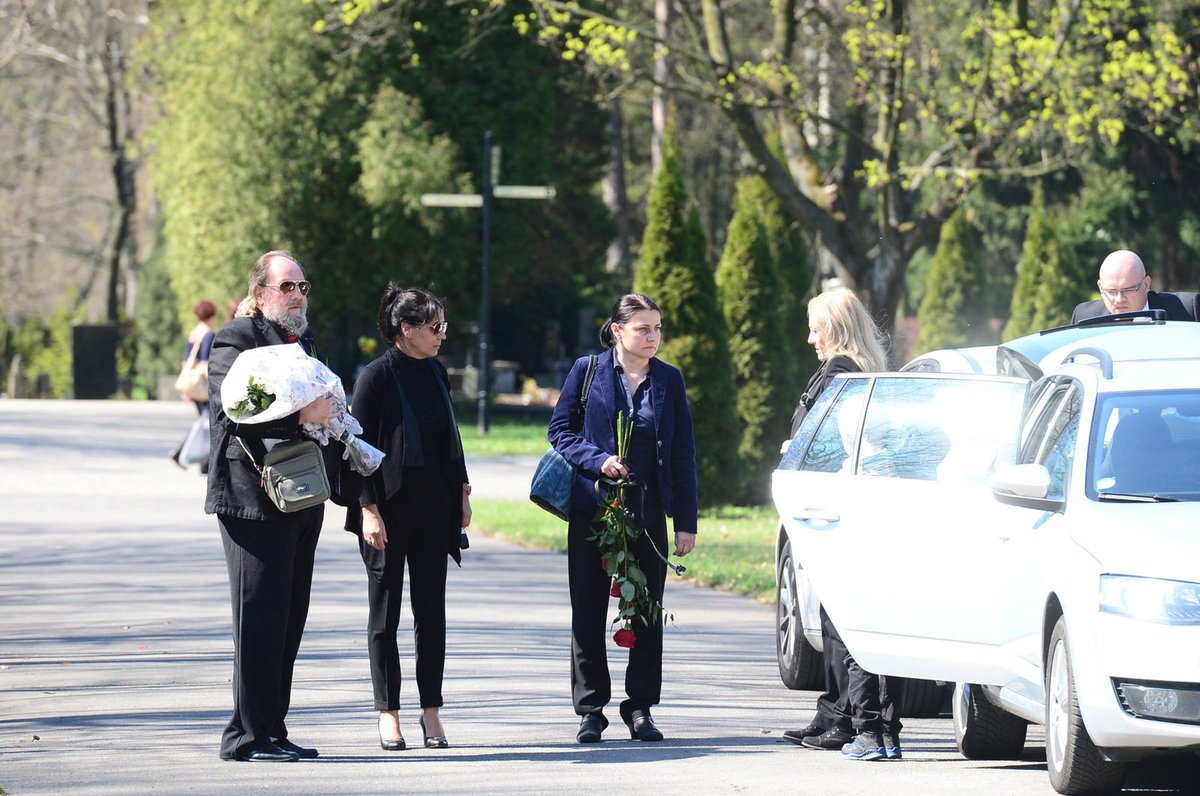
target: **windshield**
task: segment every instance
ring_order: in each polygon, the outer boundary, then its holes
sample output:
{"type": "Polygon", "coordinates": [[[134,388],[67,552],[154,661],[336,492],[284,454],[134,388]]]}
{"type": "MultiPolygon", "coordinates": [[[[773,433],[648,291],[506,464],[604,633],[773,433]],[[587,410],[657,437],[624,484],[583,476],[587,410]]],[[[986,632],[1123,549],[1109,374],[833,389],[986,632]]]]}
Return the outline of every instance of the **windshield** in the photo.
{"type": "Polygon", "coordinates": [[[1093,443],[1089,458],[1088,495],[1094,499],[1108,499],[1122,495],[1144,496],[1182,500],[1200,500],[1200,390],[1180,390],[1167,392],[1115,394],[1104,396],[1098,404],[1094,422],[1093,443]]]}

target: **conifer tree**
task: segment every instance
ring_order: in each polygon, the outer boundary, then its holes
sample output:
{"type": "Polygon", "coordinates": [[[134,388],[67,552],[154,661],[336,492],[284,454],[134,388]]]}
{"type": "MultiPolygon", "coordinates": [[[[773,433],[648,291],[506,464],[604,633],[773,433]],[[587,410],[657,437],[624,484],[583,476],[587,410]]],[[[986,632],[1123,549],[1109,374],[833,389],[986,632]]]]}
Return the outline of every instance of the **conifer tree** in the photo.
{"type": "Polygon", "coordinates": [[[791,410],[796,397],[789,379],[788,345],[781,314],[776,310],[783,291],[766,224],[773,208],[766,204],[763,178],[750,175],[739,180],[724,250],[716,275],[718,297],[730,337],[729,343],[737,392],[736,407],[742,430],[738,451],[744,477],[739,502],[762,503],[769,495],[769,474],[779,459],[778,442],[786,436],[791,410]]]}
{"type": "Polygon", "coordinates": [[[1044,194],[1040,185],[1035,185],[1029,212],[1021,258],[1017,267],[1017,277],[1011,302],[1009,316],[1002,335],[1005,340],[1014,339],[1035,330],[1034,319],[1036,293],[1041,274],[1043,251],[1048,230],[1044,216],[1044,194]]]}
{"type": "Polygon", "coordinates": [[[926,279],[926,290],[918,312],[920,331],[915,347],[917,353],[943,348],[954,348],[991,342],[992,335],[987,323],[987,311],[985,299],[986,278],[975,241],[974,233],[963,211],[959,210],[942,226],[937,250],[930,264],[926,279]]]}
{"type": "Polygon", "coordinates": [[[707,246],[694,203],[685,222],[689,202],[671,132],[664,144],[663,159],[648,201],[647,221],[633,289],[654,299],[663,312],[664,342],[657,356],[679,368],[685,379],[695,430],[700,505],[716,505],[734,498],[732,470],[738,466],[729,454],[737,448],[739,433],[727,332],[717,301],[714,276],[705,254],[707,246]]]}
{"type": "Polygon", "coordinates": [[[1010,339],[1069,322],[1072,308],[1087,297],[1087,289],[1072,252],[1062,244],[1044,207],[1044,195],[1040,186],[1035,186],[1009,319],[1004,329],[1004,339],[1010,339]]]}

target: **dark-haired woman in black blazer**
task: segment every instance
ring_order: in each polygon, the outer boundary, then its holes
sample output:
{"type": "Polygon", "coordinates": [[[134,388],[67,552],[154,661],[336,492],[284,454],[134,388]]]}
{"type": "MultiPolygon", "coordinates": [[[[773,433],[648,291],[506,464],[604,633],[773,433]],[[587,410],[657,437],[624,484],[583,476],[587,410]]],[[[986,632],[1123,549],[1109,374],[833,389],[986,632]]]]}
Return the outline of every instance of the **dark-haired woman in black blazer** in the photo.
{"type": "Polygon", "coordinates": [[[448,555],[461,564],[460,531],[470,523],[470,487],[450,396],[448,373],[437,357],[447,329],[443,302],[425,289],[402,289],[392,282],[381,298],[379,332],[390,345],[386,353],[367,365],[357,380],[353,396],[353,412],[364,428],[363,439],[386,453],[381,467],[364,482],[359,509],[348,512],[347,529],[359,534],[361,554],[368,572],[368,647],[381,748],[394,752],[406,748],[399,724],[401,679],[397,635],[407,562],[416,651],[416,677],[422,714],[420,722],[426,748],[448,747],[439,714],[445,658],[445,595],[448,555]]]}

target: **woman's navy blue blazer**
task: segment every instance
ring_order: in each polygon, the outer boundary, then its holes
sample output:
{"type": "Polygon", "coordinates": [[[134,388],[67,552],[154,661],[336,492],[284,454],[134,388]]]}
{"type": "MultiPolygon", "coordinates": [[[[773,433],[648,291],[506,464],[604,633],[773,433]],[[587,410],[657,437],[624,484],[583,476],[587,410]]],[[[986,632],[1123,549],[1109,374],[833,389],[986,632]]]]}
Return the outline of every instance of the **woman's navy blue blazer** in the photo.
{"type": "MultiPolygon", "coordinates": [[[[594,485],[604,461],[616,452],[615,432],[618,410],[628,411],[614,362],[614,351],[610,349],[597,356],[597,364],[584,418],[578,418],[578,405],[589,358],[585,356],[574,363],[566,379],[548,427],[548,441],[575,469],[573,504],[575,508],[591,515],[598,507],[594,485]]],[[[679,369],[652,357],[649,372],[651,397],[654,409],[657,456],[656,478],[665,513],[673,518],[675,532],[695,533],[697,528],[698,497],[693,424],[683,377],[679,369]]]]}

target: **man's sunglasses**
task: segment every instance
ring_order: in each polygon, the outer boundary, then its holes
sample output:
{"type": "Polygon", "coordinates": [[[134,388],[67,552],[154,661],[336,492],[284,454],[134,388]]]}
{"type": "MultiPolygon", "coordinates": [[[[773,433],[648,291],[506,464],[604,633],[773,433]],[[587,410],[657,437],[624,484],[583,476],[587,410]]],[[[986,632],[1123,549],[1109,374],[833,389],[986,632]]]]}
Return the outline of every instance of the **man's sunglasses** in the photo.
{"type": "Polygon", "coordinates": [[[296,281],[287,280],[277,284],[270,284],[264,283],[264,286],[276,288],[286,295],[291,294],[294,290],[298,288],[302,295],[307,295],[311,289],[312,283],[306,280],[296,281]]]}

